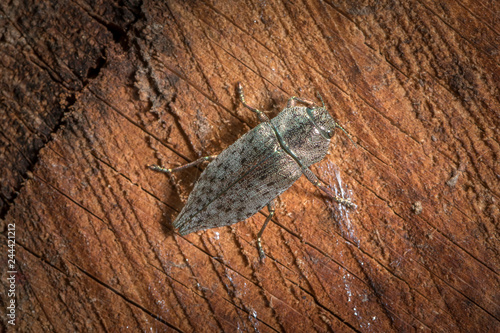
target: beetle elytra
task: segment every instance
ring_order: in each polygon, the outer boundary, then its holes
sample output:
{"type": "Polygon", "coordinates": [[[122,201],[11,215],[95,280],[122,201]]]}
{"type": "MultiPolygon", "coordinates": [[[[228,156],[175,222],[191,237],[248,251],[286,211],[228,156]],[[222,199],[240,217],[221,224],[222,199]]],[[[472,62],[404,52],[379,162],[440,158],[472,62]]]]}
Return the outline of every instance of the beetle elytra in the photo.
{"type": "Polygon", "coordinates": [[[335,127],[345,131],[329,114],[323,102],[321,107],[316,107],[312,101],[295,97],[290,98],[286,108],[271,120],[262,112],[246,104],[242,86],[238,82],[238,91],[242,104],[257,115],[260,124],[248,132],[218,155],[204,157],[185,165],[170,169],[155,165],[149,166],[152,170],[169,173],[179,171],[206,161],[210,162],[196,183],[184,207],[173,223],[174,227],[179,229],[181,236],[196,231],[230,225],[249,218],[267,205],[269,214],[257,236],[257,245],[261,260],[265,257],[261,242],[262,233],[275,213],[275,198],[289,188],[301,175],[305,175],[307,179],[334,200],[350,208],[356,207],[350,200],[337,196],[324,184],[316,176],[308,167],[322,160],[326,155],[335,127]],[[297,106],[297,102],[302,103],[306,106],[297,106]]]}

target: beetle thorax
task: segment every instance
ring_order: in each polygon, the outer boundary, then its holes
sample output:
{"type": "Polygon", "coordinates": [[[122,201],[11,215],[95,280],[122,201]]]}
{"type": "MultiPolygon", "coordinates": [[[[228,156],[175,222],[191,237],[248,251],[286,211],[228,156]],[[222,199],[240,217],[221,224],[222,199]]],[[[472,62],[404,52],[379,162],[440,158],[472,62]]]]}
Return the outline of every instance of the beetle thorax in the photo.
{"type": "Polygon", "coordinates": [[[328,150],[331,135],[335,126],[335,122],[328,112],[324,107],[313,108],[301,107],[286,108],[277,116],[270,121],[275,128],[277,135],[280,136],[285,150],[289,150],[293,157],[301,164],[307,167],[323,159],[328,150]]]}

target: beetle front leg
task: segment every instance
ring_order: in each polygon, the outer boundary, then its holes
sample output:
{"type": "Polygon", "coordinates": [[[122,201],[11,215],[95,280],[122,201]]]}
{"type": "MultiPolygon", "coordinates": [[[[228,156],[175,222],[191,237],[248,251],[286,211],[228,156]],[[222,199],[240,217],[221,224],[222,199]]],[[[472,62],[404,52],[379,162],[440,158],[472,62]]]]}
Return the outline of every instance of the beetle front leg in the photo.
{"type": "Polygon", "coordinates": [[[239,82],[238,81],[237,87],[240,98],[241,101],[243,105],[253,112],[256,113],[257,117],[260,122],[269,122],[270,120],[263,112],[257,109],[246,104],[244,95],[243,91],[243,87],[241,83],[239,82]]]}
{"type": "Polygon", "coordinates": [[[277,199],[274,199],[269,202],[267,206],[269,213],[262,227],[257,236],[257,245],[259,253],[260,260],[263,261],[266,256],[261,243],[261,237],[267,225],[274,215],[275,211],[275,200],[277,199]]]}
{"type": "Polygon", "coordinates": [[[301,170],[308,180],[324,192],[330,197],[337,202],[349,208],[356,208],[357,206],[348,199],[343,198],[336,195],[323,183],[319,180],[315,174],[309,169],[305,168],[301,170]]]}
{"type": "Polygon", "coordinates": [[[297,102],[301,102],[310,107],[313,107],[315,103],[310,100],[301,98],[294,96],[293,96],[288,100],[287,107],[287,108],[291,108],[295,106],[296,106],[297,102]]]}
{"type": "Polygon", "coordinates": [[[196,166],[206,161],[211,161],[217,157],[217,155],[212,155],[210,156],[206,156],[194,161],[187,164],[183,165],[182,166],[170,169],[171,168],[164,168],[160,166],[156,165],[149,165],[148,167],[152,170],[166,173],[170,173],[175,172],[191,167],[196,166]]]}

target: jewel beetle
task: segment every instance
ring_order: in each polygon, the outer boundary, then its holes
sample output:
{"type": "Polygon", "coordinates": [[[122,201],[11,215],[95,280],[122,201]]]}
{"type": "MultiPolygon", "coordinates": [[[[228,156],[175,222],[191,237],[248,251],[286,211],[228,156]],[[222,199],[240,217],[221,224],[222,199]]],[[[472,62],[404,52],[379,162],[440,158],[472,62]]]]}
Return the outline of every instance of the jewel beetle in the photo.
{"type": "Polygon", "coordinates": [[[334,200],[350,208],[356,207],[350,200],[335,195],[308,167],[322,160],[327,153],[335,127],[345,131],[329,114],[320,96],[323,106],[316,106],[309,100],[296,97],[290,98],[285,109],[271,120],[261,111],[248,105],[245,101],[242,85],[238,83],[238,94],[243,105],[256,114],[260,124],[248,132],[218,155],[203,157],[191,163],[172,169],[154,165],[148,166],[152,170],[169,173],[179,171],[202,163],[206,161],[210,162],[202,173],[189,196],[185,205],[173,223],[182,235],[201,230],[231,225],[249,218],[267,206],[269,214],[257,236],[257,245],[261,261],[265,256],[261,242],[262,233],[275,213],[275,198],[286,190],[302,175],[334,200]],[[299,102],[306,106],[297,106],[299,102]]]}

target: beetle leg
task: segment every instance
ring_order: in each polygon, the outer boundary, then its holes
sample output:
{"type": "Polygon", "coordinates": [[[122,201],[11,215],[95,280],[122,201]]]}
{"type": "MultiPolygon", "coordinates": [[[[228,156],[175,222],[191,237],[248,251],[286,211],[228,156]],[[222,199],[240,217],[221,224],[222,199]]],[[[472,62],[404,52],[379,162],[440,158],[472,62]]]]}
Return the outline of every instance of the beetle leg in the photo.
{"type": "Polygon", "coordinates": [[[322,182],[318,179],[316,175],[309,169],[307,168],[303,168],[302,171],[308,180],[324,192],[330,197],[337,202],[349,208],[356,208],[357,206],[348,199],[343,198],[336,195],[322,182]]]}
{"type": "Polygon", "coordinates": [[[175,172],[194,166],[196,166],[206,161],[211,161],[217,157],[217,155],[212,155],[210,156],[206,156],[187,164],[172,169],[168,168],[164,168],[160,166],[156,165],[149,165],[148,167],[152,170],[167,173],[175,172]]]}
{"type": "Polygon", "coordinates": [[[257,236],[257,245],[259,253],[260,260],[263,261],[266,256],[261,243],[261,237],[267,225],[274,215],[275,211],[275,199],[274,199],[269,202],[267,206],[269,213],[262,227],[257,236]]]}
{"type": "Polygon", "coordinates": [[[237,87],[240,98],[243,105],[250,110],[255,113],[256,113],[257,117],[260,122],[269,122],[270,120],[263,112],[257,109],[246,104],[244,95],[243,91],[243,87],[241,83],[239,82],[238,81],[237,87]]]}
{"type": "Polygon", "coordinates": [[[305,104],[306,105],[311,107],[314,106],[314,102],[313,102],[310,100],[297,97],[296,96],[292,96],[288,101],[287,106],[287,108],[290,108],[296,106],[297,102],[300,102],[305,104]]]}

